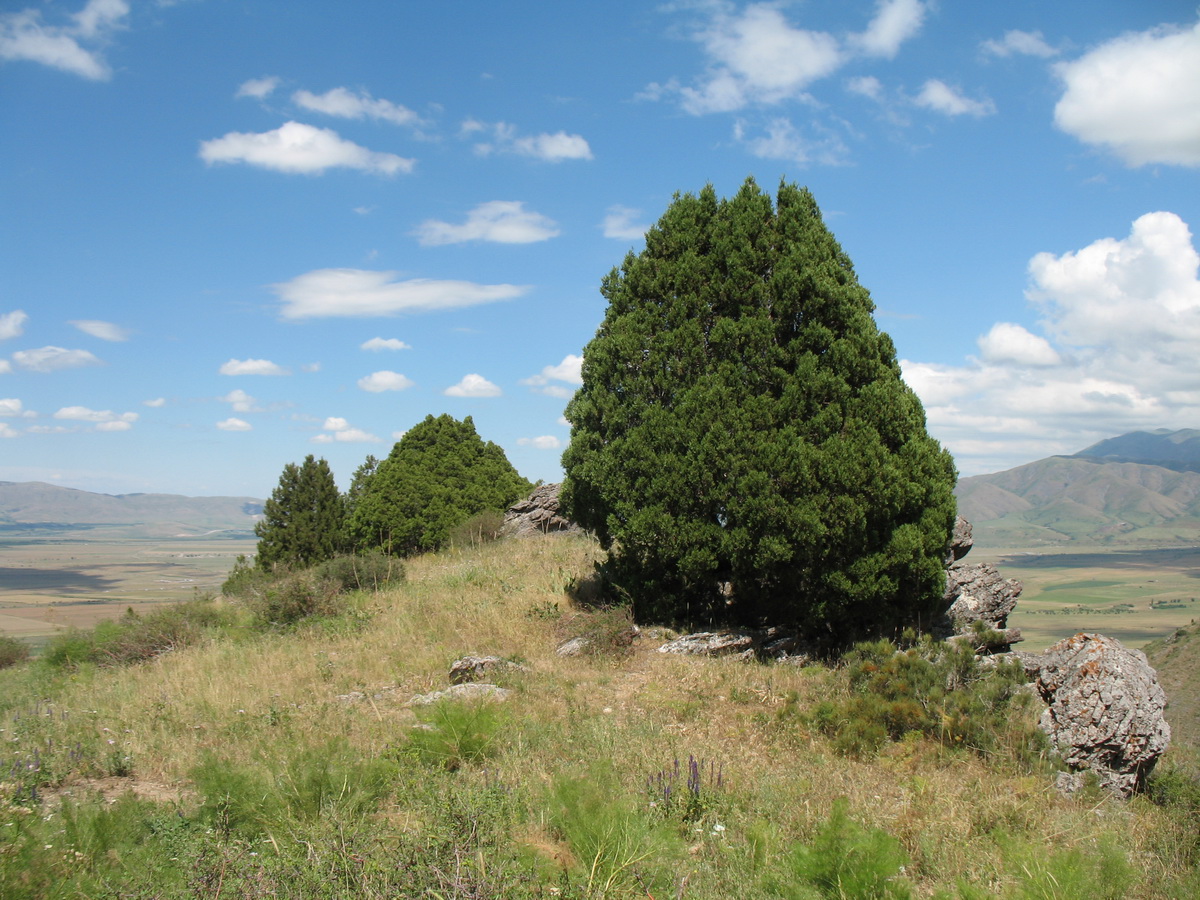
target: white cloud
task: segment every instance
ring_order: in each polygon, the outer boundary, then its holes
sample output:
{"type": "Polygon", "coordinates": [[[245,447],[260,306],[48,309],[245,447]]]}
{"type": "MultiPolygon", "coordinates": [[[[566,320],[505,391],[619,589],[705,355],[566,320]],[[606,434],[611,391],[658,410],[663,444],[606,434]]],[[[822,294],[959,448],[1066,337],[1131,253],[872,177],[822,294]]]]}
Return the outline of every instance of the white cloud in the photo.
{"type": "Polygon", "coordinates": [[[386,370],[382,370],[373,373],[358,380],[357,384],[359,388],[367,392],[378,393],[389,391],[400,391],[411,387],[416,383],[402,374],[386,370]]]}
{"type": "Polygon", "coordinates": [[[1097,440],[1136,429],[1194,427],[1200,419],[1200,357],[1200,258],[1187,225],[1172,212],[1155,212],[1136,219],[1127,238],[1103,238],[1075,252],[1036,254],[1029,264],[1030,287],[1027,295],[1041,314],[1041,336],[1013,323],[999,323],[979,339],[980,357],[957,366],[904,361],[904,376],[926,405],[931,431],[953,451],[964,474],[994,471],[1053,454],[1074,452],[1097,440]]]}
{"type": "Polygon", "coordinates": [[[378,437],[361,429],[351,426],[345,418],[337,417],[327,417],[323,425],[323,433],[317,435],[312,438],[312,442],[321,443],[345,442],[356,443],[372,443],[381,441],[378,437]]]}
{"type": "Polygon", "coordinates": [[[774,4],[752,4],[735,16],[721,11],[697,37],[709,57],[710,68],[698,87],[679,88],[684,109],[693,114],[734,111],[753,103],[772,104],[801,96],[809,84],[834,72],[845,60],[837,38],[827,33],[793,28],[774,4]]]}
{"type": "Polygon", "coordinates": [[[6,340],[23,334],[23,326],[29,317],[23,310],[16,310],[12,312],[0,315],[0,340],[6,340]]]}
{"type": "Polygon", "coordinates": [[[469,282],[422,279],[395,281],[397,272],[353,269],[320,269],[298,276],[290,281],[270,286],[282,301],[281,316],[286,319],[381,316],[462,308],[519,297],[528,291],[527,287],[506,284],[486,285],[469,282]]]}
{"type": "Polygon", "coordinates": [[[530,438],[525,437],[517,439],[517,444],[521,446],[531,446],[536,449],[547,450],[557,449],[561,447],[562,443],[560,439],[551,435],[546,435],[530,438]]]}
{"type": "Polygon", "coordinates": [[[902,43],[916,35],[922,25],[926,9],[921,0],[879,0],[875,16],[864,33],[852,37],[852,44],[867,55],[891,59],[895,57],[902,43]]]}
{"type": "Polygon", "coordinates": [[[126,329],[109,322],[97,320],[72,320],[68,323],[85,333],[100,339],[112,342],[122,342],[128,340],[130,332],[126,329]]]}
{"type": "Polygon", "coordinates": [[[1085,143],[1108,147],[1127,164],[1134,167],[1154,163],[1200,166],[1200,22],[1188,29],[1163,26],[1149,31],[1124,35],[1098,47],[1073,62],[1059,64],[1055,70],[1066,88],[1055,109],[1055,125],[1085,143]]]}
{"type": "Polygon", "coordinates": [[[640,210],[618,205],[609,206],[602,224],[603,237],[621,240],[639,240],[644,238],[645,232],[651,227],[649,223],[638,221],[641,214],[640,210]]]}
{"type": "Polygon", "coordinates": [[[469,136],[482,132],[491,132],[490,140],[477,143],[474,148],[477,154],[487,156],[494,152],[511,153],[554,163],[570,160],[590,160],[594,158],[588,143],[582,136],[561,131],[520,137],[515,126],[504,122],[489,124],[470,119],[461,124],[460,135],[469,136]]]}
{"type": "Polygon", "coordinates": [[[1057,55],[1058,50],[1046,43],[1040,31],[1028,32],[1017,30],[1011,30],[1006,32],[1003,38],[999,40],[988,40],[982,43],[981,48],[985,54],[998,57],[1008,57],[1014,55],[1022,55],[1048,58],[1057,55]]]}
{"type": "Polygon", "coordinates": [[[16,398],[4,398],[0,400],[0,417],[11,417],[32,418],[36,418],[36,413],[24,409],[22,401],[16,398]]]}
{"type": "Polygon", "coordinates": [[[524,203],[517,201],[491,201],[480,204],[470,211],[465,222],[459,225],[435,220],[426,220],[417,228],[419,243],[425,246],[447,245],[478,240],[499,243],[520,244],[544,241],[560,234],[557,224],[546,216],[524,209],[524,203]]]}
{"type": "Polygon", "coordinates": [[[582,384],[581,368],[584,358],[580,355],[567,355],[559,364],[545,366],[539,374],[520,380],[521,384],[530,386],[534,392],[562,399],[570,399],[575,393],[574,388],[568,388],[553,382],[561,382],[577,386],[582,384]]]}
{"type": "Polygon", "coordinates": [[[367,341],[360,345],[360,349],[375,352],[386,350],[395,351],[411,349],[410,345],[401,340],[393,338],[389,339],[385,339],[380,337],[376,337],[367,341]]]}
{"type": "Polygon", "coordinates": [[[152,408],[161,408],[165,406],[167,401],[162,397],[152,399],[143,401],[143,405],[152,408]]]}
{"type": "Polygon", "coordinates": [[[12,369],[11,363],[7,360],[0,360],[0,374],[7,374],[11,373],[12,369]]]}
{"type": "Polygon", "coordinates": [[[996,112],[995,104],[989,99],[975,100],[967,97],[956,89],[937,79],[927,80],[914,101],[918,106],[951,116],[967,114],[977,117],[989,115],[996,112]]]}
{"type": "Polygon", "coordinates": [[[102,361],[86,350],[71,350],[55,346],[48,346],[38,349],[14,352],[11,359],[18,367],[31,371],[47,373],[55,371],[92,365],[103,365],[102,361]]]}
{"type": "Polygon", "coordinates": [[[268,360],[262,359],[254,359],[238,360],[232,358],[218,368],[219,374],[230,376],[260,375],[265,376],[281,376],[291,374],[288,370],[268,360]]]}
{"type": "Polygon", "coordinates": [[[844,164],[850,153],[840,137],[814,122],[810,127],[819,134],[815,137],[804,136],[787,118],[778,117],[767,122],[765,135],[750,136],[745,122],[739,120],[734,127],[734,138],[758,158],[785,160],[801,165],[806,165],[814,162],[829,165],[844,164]]]}
{"type": "Polygon", "coordinates": [[[412,172],[416,161],[393,154],[375,152],[342,138],[331,129],[320,129],[306,124],[290,121],[275,130],[263,133],[245,133],[231,132],[220,138],[202,142],[199,155],[207,163],[242,163],[292,174],[323,174],[327,169],[341,167],[388,175],[412,172]]]}
{"type": "Polygon", "coordinates": [[[18,436],[20,432],[19,432],[6,423],[0,422],[0,439],[7,438],[14,438],[18,436]]]}
{"type": "Polygon", "coordinates": [[[127,412],[118,414],[108,410],[94,410],[81,406],[72,406],[59,409],[54,415],[54,419],[85,422],[94,424],[97,431],[128,431],[139,418],[139,413],[127,412]]]}
{"type": "Polygon", "coordinates": [[[257,99],[264,99],[272,93],[280,83],[281,79],[274,76],[263,77],[263,78],[247,80],[240,85],[236,93],[235,98],[249,97],[257,99]]]}
{"type": "Polygon", "coordinates": [[[878,101],[883,95],[883,86],[879,79],[873,76],[862,76],[849,79],[846,84],[848,91],[878,101]]]}
{"type": "Polygon", "coordinates": [[[223,402],[231,403],[233,411],[245,413],[256,412],[262,411],[253,397],[240,389],[236,389],[219,399],[223,402]]]}
{"type": "Polygon", "coordinates": [[[85,44],[103,45],[112,32],[121,26],[121,20],[130,12],[127,0],[90,0],[81,11],[72,15],[74,24],[60,26],[42,25],[40,10],[32,9],[0,15],[0,60],[35,62],[93,80],[108,80],[111,76],[111,69],[101,54],[99,45],[85,48],[85,44]]]}
{"type": "Polygon", "coordinates": [[[499,387],[478,374],[468,374],[458,383],[446,389],[443,393],[447,396],[470,398],[498,397],[502,392],[499,387]]]}
{"type": "Polygon", "coordinates": [[[986,362],[998,364],[1008,363],[1036,367],[1058,365],[1063,361],[1059,354],[1045,338],[1033,334],[1020,325],[1012,323],[996,323],[988,333],[978,339],[982,359],[986,362]]]}
{"type": "Polygon", "coordinates": [[[231,417],[216,423],[216,427],[220,430],[236,432],[249,431],[254,427],[249,423],[241,419],[235,417],[231,417]]]}
{"type": "Polygon", "coordinates": [[[306,109],[341,118],[358,119],[368,118],[390,122],[394,124],[417,126],[424,124],[421,118],[412,110],[387,100],[372,98],[368,92],[355,93],[343,87],[338,87],[319,95],[306,90],[297,91],[292,96],[293,102],[306,109]]]}

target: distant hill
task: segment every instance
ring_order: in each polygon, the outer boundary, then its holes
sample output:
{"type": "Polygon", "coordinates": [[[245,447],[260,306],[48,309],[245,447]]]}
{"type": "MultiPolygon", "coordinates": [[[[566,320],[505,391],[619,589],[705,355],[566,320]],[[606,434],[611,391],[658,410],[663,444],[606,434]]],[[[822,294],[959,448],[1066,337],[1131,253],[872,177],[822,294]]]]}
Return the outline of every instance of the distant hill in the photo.
{"type": "Polygon", "coordinates": [[[60,529],[92,529],[117,526],[124,532],[141,536],[196,536],[215,532],[248,533],[261,516],[263,500],[245,497],[190,497],[168,494],[134,494],[112,495],[95,493],[36,482],[19,483],[0,481],[0,528],[8,532],[24,530],[23,525],[37,530],[56,526],[60,529]]]}
{"type": "Polygon", "coordinates": [[[1129,462],[1156,466],[1183,471],[1200,471],[1200,429],[1184,429],[1176,431],[1163,430],[1134,432],[1099,442],[1075,454],[1072,458],[1091,459],[1106,462],[1129,462]]]}
{"type": "Polygon", "coordinates": [[[1172,729],[1172,741],[1186,744],[1200,750],[1200,623],[1194,623],[1190,626],[1181,628],[1167,637],[1147,645],[1144,651],[1157,672],[1159,680],[1168,698],[1167,719],[1172,729]]]}
{"type": "Polygon", "coordinates": [[[1060,543],[1072,540],[1111,543],[1200,543],[1200,430],[1137,432],[1100,442],[1073,456],[1052,457],[1002,472],[961,479],[956,491],[960,513],[973,523],[977,541],[998,546],[1030,546],[1042,543],[1060,543]]]}

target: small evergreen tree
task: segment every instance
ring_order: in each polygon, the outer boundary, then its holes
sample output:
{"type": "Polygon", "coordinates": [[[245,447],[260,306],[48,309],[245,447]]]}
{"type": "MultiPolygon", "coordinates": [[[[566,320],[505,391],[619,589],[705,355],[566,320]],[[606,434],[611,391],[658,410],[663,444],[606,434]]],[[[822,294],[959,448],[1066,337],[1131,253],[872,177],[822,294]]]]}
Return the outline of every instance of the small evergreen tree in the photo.
{"type": "Polygon", "coordinates": [[[310,565],[332,557],[342,550],[345,544],[345,521],[344,504],[327,461],[308,455],[300,466],[290,463],[285,466],[278,485],[264,505],[264,518],[254,526],[258,538],[256,566],[268,570],[280,565],[310,565]]]}
{"type": "Polygon", "coordinates": [[[407,432],[364,483],[364,488],[356,500],[350,522],[350,535],[361,549],[379,548],[390,554],[405,556],[436,549],[445,543],[451,528],[486,510],[502,510],[532,489],[532,485],[517,473],[498,444],[481,440],[470,416],[461,422],[445,414],[435,418],[431,415],[407,432]]]}
{"type": "Polygon", "coordinates": [[[926,432],[923,407],[902,379],[893,344],[872,320],[873,304],[807,191],[783,182],[774,201],[749,178],[734,199],[718,200],[712,188],[677,197],[646,237],[646,248],[604,278],[601,291],[609,303],[605,320],[584,352],[583,383],[566,410],[573,436],[563,459],[567,477],[562,498],[570,516],[597,534],[609,557],[602,570],[608,584],[633,601],[635,615],[690,623],[796,623],[833,644],[931,622],[941,604],[943,561],[955,514],[953,461],[926,432]]]}

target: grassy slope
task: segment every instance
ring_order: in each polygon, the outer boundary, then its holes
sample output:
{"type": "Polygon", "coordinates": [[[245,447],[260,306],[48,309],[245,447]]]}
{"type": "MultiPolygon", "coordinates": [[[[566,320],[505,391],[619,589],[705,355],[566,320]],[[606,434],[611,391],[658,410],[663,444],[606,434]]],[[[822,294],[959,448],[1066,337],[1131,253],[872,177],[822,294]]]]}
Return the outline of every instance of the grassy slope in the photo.
{"type": "Polygon", "coordinates": [[[1172,729],[1172,740],[1200,751],[1200,623],[1194,621],[1191,625],[1179,629],[1167,638],[1156,641],[1146,647],[1145,652],[1157,672],[1169,699],[1167,717],[1172,729]]]}
{"type": "Polygon", "coordinates": [[[0,780],[40,746],[42,765],[60,767],[62,788],[84,796],[96,759],[110,770],[106,788],[177,800],[188,814],[196,807],[195,772],[207,757],[224,773],[275,772],[280,790],[289,789],[289,765],[308,749],[349,747],[355,760],[398,759],[397,786],[374,811],[343,818],[335,799],[314,823],[273,826],[260,838],[239,837],[200,857],[177,855],[195,874],[184,896],[262,896],[281,876],[274,860],[300,859],[354,896],[366,896],[370,866],[427,845],[407,866],[428,866],[431,896],[517,896],[514,886],[487,892],[508,871],[539,871],[529,896],[552,896],[563,883],[565,896],[646,896],[636,881],[616,880],[609,891],[583,890],[586,869],[553,824],[563,811],[552,790],[576,777],[607,786],[600,811],[647,806],[646,780],[692,754],[724,768],[721,789],[706,781],[701,813],[687,822],[677,817],[637,870],[667,870],[671,897],[776,897],[791,844],[811,840],[839,798],[848,798],[850,817],[893,834],[912,858],[908,874],[924,897],[964,879],[997,896],[1014,889],[1016,874],[1078,850],[1089,860],[1098,847],[1114,843],[1133,863],[1127,896],[1162,898],[1185,869],[1179,823],[1142,799],[1126,804],[1099,797],[1071,801],[1054,792],[1049,771],[918,740],[899,742],[866,761],[836,755],[826,739],[805,725],[804,710],[845,690],[838,671],[659,655],[645,638],[628,657],[557,658],[553,649],[574,616],[563,589],[589,571],[596,547],[582,538],[552,538],[431,555],[411,561],[406,585],[365,602],[371,615],[295,633],[224,641],[165,656],[146,666],[33,682],[35,670],[0,672],[0,780]],[[496,734],[496,756],[454,771],[424,765],[405,752],[416,718],[404,704],[412,695],[446,686],[449,662],[466,653],[492,653],[524,660],[530,672],[505,681],[514,690],[496,734]],[[356,704],[337,699],[353,690],[368,696],[356,704]],[[575,881],[558,881],[563,866],[574,866],[575,881]],[[211,865],[214,852],[222,855],[219,884],[211,865]]]}

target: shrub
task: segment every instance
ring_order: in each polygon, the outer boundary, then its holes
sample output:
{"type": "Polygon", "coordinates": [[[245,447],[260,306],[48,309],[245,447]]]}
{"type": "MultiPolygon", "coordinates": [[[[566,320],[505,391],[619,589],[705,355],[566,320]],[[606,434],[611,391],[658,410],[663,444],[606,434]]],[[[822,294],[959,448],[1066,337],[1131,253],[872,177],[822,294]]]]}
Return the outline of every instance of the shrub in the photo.
{"type": "Polygon", "coordinates": [[[499,750],[498,733],[507,725],[507,717],[495,703],[443,701],[415,710],[420,726],[411,731],[410,746],[418,758],[424,763],[455,772],[465,765],[475,764],[494,755],[499,750]]]}
{"type": "Polygon", "coordinates": [[[463,548],[474,547],[497,540],[500,536],[504,520],[504,512],[497,510],[485,510],[451,528],[448,533],[448,543],[452,546],[463,548]]]}
{"type": "Polygon", "coordinates": [[[336,585],[339,592],[362,591],[376,592],[402,582],[405,577],[405,569],[402,562],[376,549],[359,554],[337,556],[316,566],[314,573],[318,579],[326,580],[336,585]]]}
{"type": "Polygon", "coordinates": [[[344,598],[340,583],[320,575],[313,569],[289,573],[272,580],[251,593],[245,600],[258,625],[278,628],[293,626],[305,619],[336,615],[344,609],[344,598]]]}
{"type": "Polygon", "coordinates": [[[29,658],[30,652],[28,645],[13,637],[6,635],[0,635],[0,669],[9,668],[29,658]]]}

